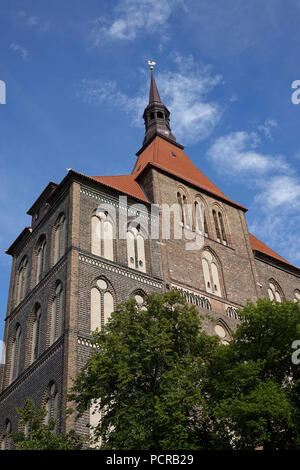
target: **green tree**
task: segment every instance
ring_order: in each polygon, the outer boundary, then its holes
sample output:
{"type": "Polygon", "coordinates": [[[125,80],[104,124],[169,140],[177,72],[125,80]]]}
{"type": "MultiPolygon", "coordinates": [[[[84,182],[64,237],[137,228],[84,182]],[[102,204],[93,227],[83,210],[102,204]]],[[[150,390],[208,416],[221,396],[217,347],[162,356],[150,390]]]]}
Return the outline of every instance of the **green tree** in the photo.
{"type": "Polygon", "coordinates": [[[250,302],[240,312],[240,323],[229,345],[223,345],[216,336],[212,337],[201,331],[201,320],[195,308],[188,306],[178,293],[171,292],[164,294],[152,294],[147,298],[147,310],[139,310],[133,300],[120,305],[104,329],[95,333],[93,353],[74,383],[70,397],[75,402],[79,416],[97,400],[97,409],[102,412],[102,419],[94,430],[96,440],[102,437],[104,449],[253,449],[300,449],[300,366],[292,363],[292,343],[300,337],[300,309],[298,304],[287,302],[281,304],[264,299],[258,301],[256,305],[250,302]]]}
{"type": "Polygon", "coordinates": [[[205,388],[208,407],[214,420],[218,422],[219,432],[227,433],[230,446],[236,449],[278,449],[299,448],[300,428],[300,380],[300,366],[292,363],[292,344],[295,339],[300,339],[300,309],[298,304],[290,302],[278,303],[263,299],[254,304],[249,301],[240,314],[241,323],[234,334],[230,345],[216,348],[214,356],[210,358],[211,363],[207,371],[205,388]]]}
{"type": "Polygon", "coordinates": [[[206,411],[206,404],[202,394],[202,382],[206,369],[206,364],[218,343],[218,339],[201,332],[201,320],[198,313],[194,307],[189,307],[179,293],[169,292],[164,294],[152,294],[148,296],[146,310],[138,309],[134,300],[120,305],[103,330],[94,333],[94,350],[82,371],[75,380],[70,399],[76,402],[78,413],[82,414],[94,402],[98,400],[96,407],[102,414],[102,419],[93,431],[96,440],[102,437],[103,449],[200,449],[197,427],[199,422],[194,418],[200,415],[204,418],[206,411]]]}
{"type": "Polygon", "coordinates": [[[14,446],[17,450],[80,450],[83,446],[83,439],[77,434],[73,430],[66,434],[55,433],[56,421],[51,417],[48,424],[44,424],[46,413],[45,408],[35,409],[34,402],[30,399],[28,399],[23,409],[19,408],[16,408],[18,414],[20,418],[19,423],[20,427],[23,427],[24,431],[15,432],[10,435],[12,439],[14,446]]]}

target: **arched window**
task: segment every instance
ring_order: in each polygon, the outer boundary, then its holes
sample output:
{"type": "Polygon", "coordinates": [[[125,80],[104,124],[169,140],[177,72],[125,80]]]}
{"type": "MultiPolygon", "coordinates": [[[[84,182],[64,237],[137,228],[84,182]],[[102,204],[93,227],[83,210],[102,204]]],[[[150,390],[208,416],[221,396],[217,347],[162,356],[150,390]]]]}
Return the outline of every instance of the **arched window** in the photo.
{"type": "Polygon", "coordinates": [[[213,294],[222,297],[222,289],[221,274],[219,264],[216,259],[214,255],[208,250],[204,250],[202,254],[202,265],[204,277],[206,291],[213,294]]]}
{"type": "Polygon", "coordinates": [[[220,321],[220,322],[217,323],[214,328],[215,333],[218,335],[221,340],[222,343],[226,345],[228,345],[231,339],[231,336],[229,330],[224,323],[220,321]]]}
{"type": "Polygon", "coordinates": [[[41,309],[40,305],[37,304],[34,309],[33,314],[32,332],[31,351],[31,363],[35,361],[38,358],[39,354],[40,339],[41,323],[41,309]]]}
{"type": "Polygon", "coordinates": [[[300,303],[300,290],[296,289],[294,293],[294,302],[296,302],[300,303]]]}
{"type": "Polygon", "coordinates": [[[28,257],[24,256],[19,267],[17,281],[17,304],[19,304],[24,298],[25,297],[28,290],[29,278],[29,274],[28,257]]]}
{"type": "Polygon", "coordinates": [[[57,282],[54,295],[52,299],[51,305],[51,309],[50,316],[51,314],[50,329],[50,345],[54,343],[60,336],[62,332],[63,318],[63,290],[61,282],[57,282]]]}
{"type": "Polygon", "coordinates": [[[64,214],[61,214],[58,218],[55,225],[54,230],[54,264],[62,257],[66,250],[67,232],[67,226],[66,219],[64,214]]]}
{"type": "Polygon", "coordinates": [[[281,289],[279,285],[274,279],[270,279],[269,283],[268,290],[269,299],[272,300],[279,302],[282,302],[283,300],[283,294],[281,289]]]}
{"type": "Polygon", "coordinates": [[[42,236],[39,240],[37,247],[37,274],[36,278],[37,280],[37,284],[41,280],[45,272],[46,262],[46,237],[42,236]]]}
{"type": "Polygon", "coordinates": [[[107,211],[98,211],[92,216],[91,223],[91,250],[93,254],[103,257],[110,260],[114,260],[114,228],[112,220],[107,211]]]}
{"type": "Polygon", "coordinates": [[[223,216],[220,210],[217,210],[213,209],[212,212],[215,227],[217,242],[225,244],[223,245],[228,245],[228,242],[225,229],[224,220],[223,216]]]}
{"type": "Polygon", "coordinates": [[[190,219],[188,209],[187,197],[186,196],[181,189],[177,193],[177,200],[181,214],[181,220],[182,224],[188,227],[190,226],[190,219]]]}
{"type": "Polygon", "coordinates": [[[157,113],[157,117],[158,121],[163,121],[164,120],[164,116],[162,112],[160,111],[158,112],[157,113]]]}
{"type": "Polygon", "coordinates": [[[20,368],[21,346],[21,326],[18,324],[16,327],[14,336],[13,341],[11,359],[10,379],[10,383],[17,378],[20,372],[20,368]]]}
{"type": "Polygon", "coordinates": [[[207,219],[204,203],[200,200],[196,200],[194,203],[193,220],[193,227],[195,231],[200,233],[201,234],[205,233],[204,234],[205,238],[209,236],[208,228],[207,219]]]}
{"type": "Polygon", "coordinates": [[[146,306],[145,305],[145,296],[144,292],[140,291],[136,291],[133,295],[137,305],[138,309],[143,310],[147,310],[146,306]]]}
{"type": "Polygon", "coordinates": [[[52,418],[56,421],[56,425],[55,430],[55,432],[57,427],[58,411],[58,393],[56,384],[54,382],[50,382],[50,383],[47,390],[46,407],[45,405],[46,411],[45,422],[48,426],[50,418],[52,418]]]}
{"type": "Polygon", "coordinates": [[[3,432],[2,439],[1,450],[10,450],[11,448],[11,439],[9,436],[9,434],[12,430],[11,426],[11,422],[7,419],[5,423],[3,432]]]}
{"type": "Polygon", "coordinates": [[[100,448],[102,441],[100,436],[100,439],[96,439],[94,430],[98,425],[102,418],[102,413],[100,410],[100,399],[96,399],[92,401],[91,406],[89,411],[89,415],[90,433],[91,443],[89,444],[91,448],[100,448]]]}
{"type": "Polygon", "coordinates": [[[141,229],[140,225],[134,226],[130,225],[127,231],[127,251],[128,265],[130,268],[137,269],[142,272],[146,272],[146,268],[145,245],[145,235],[141,229]]]}
{"type": "Polygon", "coordinates": [[[109,290],[108,283],[104,279],[100,279],[96,281],[96,286],[91,289],[91,307],[90,330],[93,331],[97,329],[98,327],[99,331],[105,325],[114,309],[114,302],[112,294],[109,290]]]}
{"type": "Polygon", "coordinates": [[[220,212],[218,212],[219,224],[221,232],[222,240],[223,244],[227,245],[227,239],[226,235],[225,230],[223,219],[222,213],[220,212]]]}

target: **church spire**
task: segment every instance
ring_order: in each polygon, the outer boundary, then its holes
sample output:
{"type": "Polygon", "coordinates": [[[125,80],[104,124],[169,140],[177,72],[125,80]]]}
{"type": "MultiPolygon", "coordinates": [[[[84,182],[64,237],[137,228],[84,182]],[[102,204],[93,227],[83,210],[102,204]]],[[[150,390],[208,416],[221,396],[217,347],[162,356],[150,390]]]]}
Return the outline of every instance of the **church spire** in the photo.
{"type": "Polygon", "coordinates": [[[150,91],[149,94],[149,104],[151,104],[155,102],[161,103],[160,95],[159,94],[154,76],[153,72],[151,71],[150,91]]]}
{"type": "Polygon", "coordinates": [[[160,97],[154,76],[153,71],[153,65],[156,63],[148,61],[150,67],[151,73],[150,86],[149,99],[149,103],[145,109],[143,116],[145,124],[145,135],[143,143],[143,148],[154,139],[153,138],[157,135],[181,147],[180,145],[176,143],[176,139],[171,131],[170,124],[170,113],[166,106],[162,103],[160,97]]]}

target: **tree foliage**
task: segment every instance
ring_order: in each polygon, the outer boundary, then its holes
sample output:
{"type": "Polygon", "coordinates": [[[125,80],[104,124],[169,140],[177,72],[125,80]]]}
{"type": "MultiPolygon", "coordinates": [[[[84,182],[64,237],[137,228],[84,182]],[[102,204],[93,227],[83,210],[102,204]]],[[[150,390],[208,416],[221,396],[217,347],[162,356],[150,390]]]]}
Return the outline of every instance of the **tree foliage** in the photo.
{"type": "Polygon", "coordinates": [[[80,450],[83,446],[83,439],[77,434],[73,430],[66,434],[56,433],[56,421],[52,418],[49,419],[49,423],[45,424],[46,409],[42,407],[36,410],[34,403],[31,399],[28,399],[23,409],[21,408],[17,408],[17,412],[20,418],[19,423],[19,427],[24,429],[20,431],[11,434],[12,441],[16,450],[80,450]]]}
{"type": "Polygon", "coordinates": [[[201,319],[194,306],[188,306],[183,298],[175,291],[163,294],[152,294],[148,296],[146,310],[139,309],[133,300],[120,305],[104,328],[94,333],[93,352],[75,381],[69,398],[75,402],[79,416],[94,403],[95,409],[101,413],[101,419],[93,431],[96,442],[101,436],[103,449],[164,449],[168,450],[205,449],[275,449],[300,448],[300,396],[300,367],[291,362],[293,340],[300,339],[300,305],[289,302],[282,304],[260,299],[256,305],[249,301],[240,314],[240,323],[229,345],[223,345],[216,336],[211,337],[201,330],[201,319]]]}
{"type": "Polygon", "coordinates": [[[194,418],[205,405],[201,395],[201,382],[205,369],[205,364],[217,343],[216,338],[211,338],[201,331],[201,322],[195,307],[188,307],[178,293],[171,292],[162,295],[153,294],[148,297],[146,310],[138,309],[134,300],[119,306],[104,329],[95,333],[94,338],[95,349],[86,365],[75,381],[71,398],[76,401],[79,413],[89,408],[93,400],[102,397],[97,409],[102,410],[102,420],[94,431],[96,438],[102,437],[104,443],[103,447],[109,449],[197,449],[198,443],[194,422],[194,418]]]}
{"type": "Polygon", "coordinates": [[[230,444],[234,449],[276,449],[299,448],[300,427],[299,414],[300,410],[299,405],[300,365],[293,364],[291,359],[293,351],[292,344],[295,339],[300,338],[300,312],[299,305],[291,302],[281,303],[272,302],[266,299],[261,299],[255,304],[248,302],[246,306],[240,313],[241,322],[235,333],[229,346],[216,348],[214,357],[208,369],[207,382],[208,402],[213,414],[222,424],[223,428],[229,430],[230,444]]]}

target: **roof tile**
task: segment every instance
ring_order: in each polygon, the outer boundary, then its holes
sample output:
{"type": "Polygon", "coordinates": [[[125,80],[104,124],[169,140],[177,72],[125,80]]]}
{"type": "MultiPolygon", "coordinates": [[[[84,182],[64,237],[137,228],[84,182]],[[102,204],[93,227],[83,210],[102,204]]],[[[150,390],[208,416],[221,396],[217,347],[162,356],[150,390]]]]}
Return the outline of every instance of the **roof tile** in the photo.
{"type": "Polygon", "coordinates": [[[135,177],[132,175],[120,175],[116,176],[92,176],[91,178],[94,180],[104,184],[120,191],[124,193],[139,199],[145,202],[149,202],[147,198],[141,188],[139,184],[135,181],[135,177]]]}
{"type": "Polygon", "coordinates": [[[274,251],[261,241],[253,235],[254,234],[249,233],[251,243],[253,251],[257,251],[267,255],[280,261],[291,266],[294,266],[274,251]]]}
{"type": "Polygon", "coordinates": [[[223,192],[198,169],[185,153],[182,149],[158,136],[156,136],[152,142],[140,153],[132,174],[136,177],[145,169],[148,164],[159,168],[208,192],[246,211],[246,208],[228,198],[223,192]]]}

